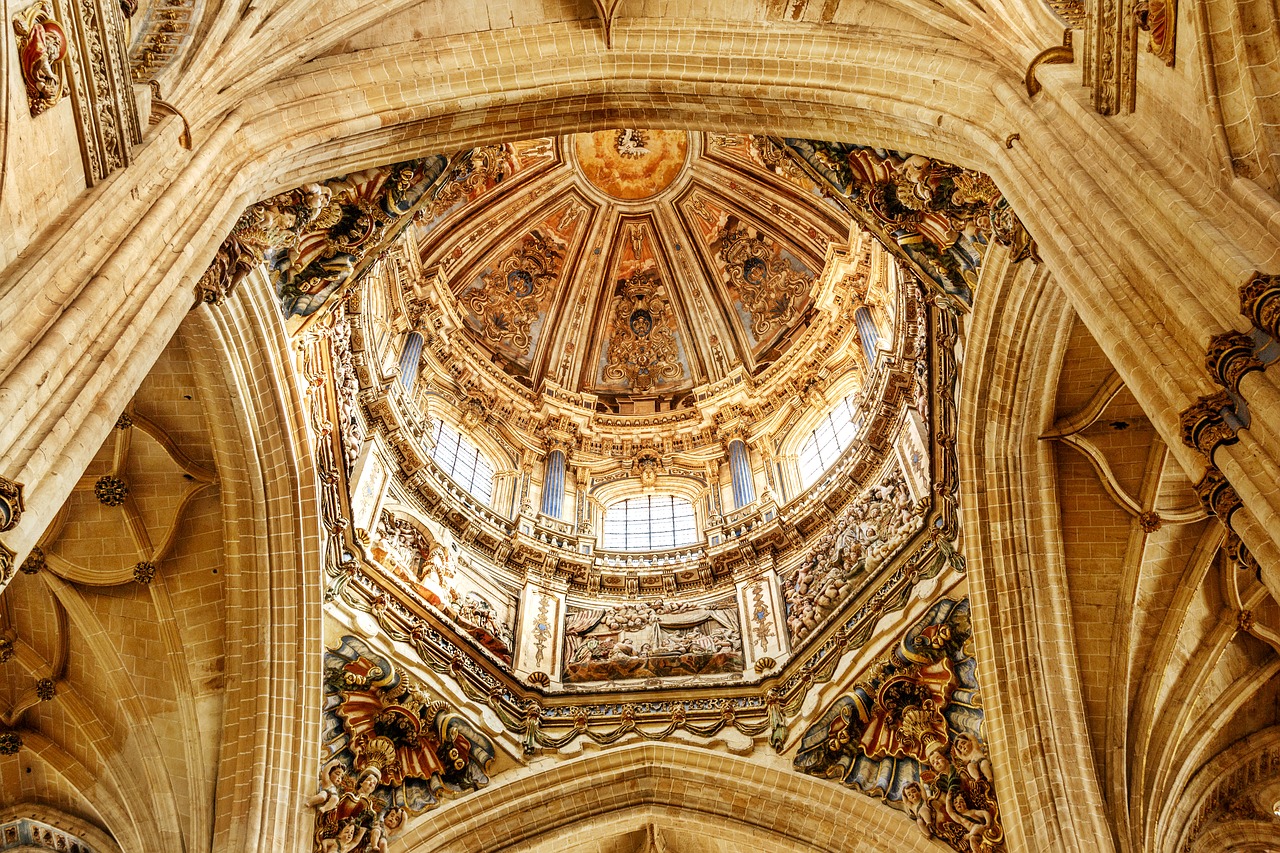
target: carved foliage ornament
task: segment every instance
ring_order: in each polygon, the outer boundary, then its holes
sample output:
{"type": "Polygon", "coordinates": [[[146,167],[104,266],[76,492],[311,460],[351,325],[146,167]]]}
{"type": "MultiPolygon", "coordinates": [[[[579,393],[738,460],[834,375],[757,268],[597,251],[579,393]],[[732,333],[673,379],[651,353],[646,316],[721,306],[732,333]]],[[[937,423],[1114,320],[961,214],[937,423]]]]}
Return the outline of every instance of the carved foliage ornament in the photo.
{"type": "Polygon", "coordinates": [[[1180,414],[1181,433],[1184,444],[1199,451],[1211,459],[1214,451],[1220,446],[1235,444],[1238,440],[1235,425],[1226,419],[1229,412],[1234,419],[1234,403],[1224,390],[1200,398],[1180,414]]]}
{"type": "Polygon", "coordinates": [[[482,285],[466,297],[465,304],[479,318],[481,335],[493,345],[503,345],[520,354],[527,354],[532,342],[531,326],[538,316],[540,304],[545,294],[558,278],[564,258],[562,245],[536,228],[512,251],[500,260],[492,270],[482,275],[482,285]]]}
{"type": "Polygon", "coordinates": [[[604,380],[612,382],[625,381],[633,391],[647,392],[657,385],[682,378],[683,370],[678,358],[678,352],[670,306],[658,276],[649,270],[634,274],[622,284],[612,320],[607,362],[603,370],[604,380]]]}
{"type": "Polygon", "coordinates": [[[13,481],[0,475],[0,532],[6,532],[13,529],[20,520],[24,510],[23,491],[23,484],[13,481]]]}
{"type": "Polygon", "coordinates": [[[1280,275],[1268,274],[1257,272],[1239,290],[1241,313],[1258,328],[1272,337],[1280,339],[1280,275]]]}
{"type": "Polygon", "coordinates": [[[725,266],[730,286],[737,292],[742,303],[750,313],[752,321],[751,331],[758,340],[762,340],[776,330],[788,326],[796,315],[810,287],[810,280],[794,268],[782,255],[779,247],[764,239],[759,233],[751,234],[731,216],[717,243],[718,253],[725,266]]]}
{"type": "Polygon", "coordinates": [[[1243,377],[1252,371],[1264,369],[1264,363],[1254,354],[1254,340],[1249,334],[1232,331],[1216,335],[1210,339],[1206,362],[1206,366],[1215,379],[1224,387],[1235,393],[1240,394],[1240,383],[1243,377]]]}
{"type": "Polygon", "coordinates": [[[68,92],[67,72],[64,61],[69,49],[69,40],[63,27],[56,21],[50,0],[41,0],[13,17],[13,26],[17,39],[19,64],[26,91],[30,113],[34,118],[58,103],[68,92]]]}

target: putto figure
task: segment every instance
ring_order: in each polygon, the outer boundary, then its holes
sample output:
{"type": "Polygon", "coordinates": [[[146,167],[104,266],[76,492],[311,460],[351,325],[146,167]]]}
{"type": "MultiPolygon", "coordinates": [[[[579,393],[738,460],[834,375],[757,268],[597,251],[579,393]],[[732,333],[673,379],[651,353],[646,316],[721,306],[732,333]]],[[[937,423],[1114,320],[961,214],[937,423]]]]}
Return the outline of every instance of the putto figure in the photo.
{"type": "Polygon", "coordinates": [[[496,751],[492,742],[386,656],[376,652],[361,640],[347,635],[325,658],[325,688],[324,741],[327,759],[320,777],[320,790],[306,801],[317,813],[314,841],[316,853],[387,853],[409,816],[434,808],[442,798],[459,796],[488,784],[487,771],[496,751]]]}
{"type": "Polygon", "coordinates": [[[68,40],[65,32],[53,17],[52,7],[48,0],[42,0],[15,16],[13,26],[17,36],[19,65],[26,88],[30,113],[34,118],[58,103],[68,90],[63,60],[68,52],[68,40]]]}

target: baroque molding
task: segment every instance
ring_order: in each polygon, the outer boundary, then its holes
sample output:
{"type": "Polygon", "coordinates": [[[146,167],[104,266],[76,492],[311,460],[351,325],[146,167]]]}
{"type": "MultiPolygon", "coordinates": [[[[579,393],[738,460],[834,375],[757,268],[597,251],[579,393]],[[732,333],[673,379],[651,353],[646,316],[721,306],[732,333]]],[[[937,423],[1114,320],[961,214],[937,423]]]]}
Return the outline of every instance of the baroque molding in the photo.
{"type": "Polygon", "coordinates": [[[1240,312],[1259,329],[1274,338],[1280,339],[1280,275],[1255,272],[1239,290],[1240,312]]]}
{"type": "Polygon", "coordinates": [[[59,0],[59,15],[66,22],[71,44],[68,59],[71,95],[87,185],[92,187],[115,171],[128,165],[132,161],[131,148],[142,141],[142,132],[125,54],[123,25],[118,0],[59,0]]]}
{"type": "Polygon", "coordinates": [[[17,57],[26,92],[31,117],[38,116],[57,104],[68,93],[67,68],[69,40],[63,27],[55,18],[51,0],[41,0],[13,16],[12,23],[17,42],[17,57]]]}
{"type": "Polygon", "coordinates": [[[1264,363],[1255,355],[1253,338],[1248,334],[1232,330],[1211,337],[1205,363],[1212,376],[1226,389],[1236,394],[1240,394],[1240,383],[1243,377],[1252,371],[1265,369],[1264,363]]]}
{"type": "Polygon", "coordinates": [[[1227,420],[1227,414],[1235,415],[1234,402],[1226,391],[1222,390],[1209,395],[1198,397],[1194,403],[1180,413],[1181,437],[1186,446],[1200,451],[1207,459],[1212,459],[1214,451],[1219,447],[1236,443],[1238,439],[1236,427],[1227,420]]]}
{"type": "MultiPolygon", "coordinates": [[[[1033,98],[1043,89],[1036,76],[1038,69],[1044,64],[1071,64],[1074,60],[1071,28],[1064,31],[1062,44],[1045,49],[1035,56],[1028,66],[1024,76],[1024,83],[1029,97],[1033,98]]],[[[1011,139],[1006,141],[1006,147],[1011,149],[1011,139]]]]}

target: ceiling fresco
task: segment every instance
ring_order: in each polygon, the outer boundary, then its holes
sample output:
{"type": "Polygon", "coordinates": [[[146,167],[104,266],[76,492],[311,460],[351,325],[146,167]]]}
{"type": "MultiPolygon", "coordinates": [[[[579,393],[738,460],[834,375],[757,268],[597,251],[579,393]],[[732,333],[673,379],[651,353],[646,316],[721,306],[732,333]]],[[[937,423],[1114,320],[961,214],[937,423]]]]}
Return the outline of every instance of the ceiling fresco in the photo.
{"type": "Polygon", "coordinates": [[[830,202],[819,182],[797,170],[783,180],[751,158],[718,153],[701,132],[620,129],[510,146],[479,158],[484,164],[526,162],[541,169],[524,180],[508,180],[440,218],[433,230],[419,232],[423,265],[444,270],[468,316],[468,328],[477,343],[534,388],[548,378],[570,391],[597,396],[603,410],[631,411],[636,404],[658,412],[681,406],[692,386],[723,377],[738,364],[752,374],[772,363],[805,324],[809,295],[829,244],[848,237],[848,214],[830,202]],[[497,269],[511,267],[513,249],[503,227],[562,202],[582,212],[571,233],[563,224],[544,236],[539,282],[529,294],[494,277],[497,269]],[[580,235],[588,248],[580,254],[568,251],[568,241],[580,235]],[[541,329],[559,329],[558,334],[542,337],[541,329]]]}

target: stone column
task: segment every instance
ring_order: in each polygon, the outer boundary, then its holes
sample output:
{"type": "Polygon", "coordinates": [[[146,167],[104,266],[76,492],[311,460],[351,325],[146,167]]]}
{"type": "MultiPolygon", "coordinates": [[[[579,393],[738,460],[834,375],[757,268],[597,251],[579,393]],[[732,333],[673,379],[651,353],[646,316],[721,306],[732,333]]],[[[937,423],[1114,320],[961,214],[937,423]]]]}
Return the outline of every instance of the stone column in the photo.
{"type": "Polygon", "coordinates": [[[745,442],[738,437],[729,441],[728,450],[733,492],[735,504],[735,509],[740,509],[754,502],[756,497],[749,456],[745,442]]]}
{"type": "Polygon", "coordinates": [[[546,516],[558,519],[561,513],[564,493],[566,464],[565,456],[562,450],[554,449],[546,456],[544,477],[541,498],[541,513],[546,516]]]}

